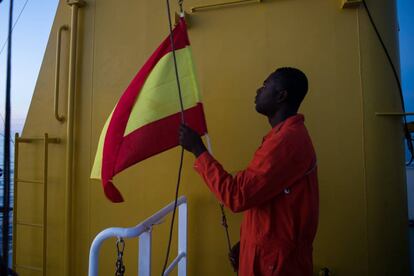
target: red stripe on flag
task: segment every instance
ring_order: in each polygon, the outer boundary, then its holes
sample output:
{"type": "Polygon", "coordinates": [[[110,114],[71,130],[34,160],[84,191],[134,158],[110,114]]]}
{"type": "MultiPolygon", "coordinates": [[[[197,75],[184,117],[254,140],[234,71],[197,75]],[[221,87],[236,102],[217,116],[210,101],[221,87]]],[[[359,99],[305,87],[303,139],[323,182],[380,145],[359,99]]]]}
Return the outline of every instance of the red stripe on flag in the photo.
{"type": "MultiPolygon", "coordinates": [[[[177,113],[172,115],[151,123],[140,128],[126,136],[119,152],[119,156],[116,164],[115,171],[117,173],[134,164],[147,158],[164,151],[179,145],[178,136],[179,125],[181,124],[181,113],[177,113]]],[[[184,115],[186,120],[186,124],[195,130],[201,135],[204,135],[207,131],[204,118],[203,106],[200,102],[196,106],[184,111],[184,115]]]]}
{"type": "MultiPolygon", "coordinates": [[[[119,157],[122,144],[123,144],[125,130],[130,114],[141,89],[148,76],[154,67],[163,56],[172,51],[169,35],[151,56],[134,78],[120,99],[116,106],[109,124],[104,143],[102,163],[102,183],[104,187],[105,193],[110,200],[114,202],[122,202],[123,200],[122,196],[113,185],[111,181],[113,176],[124,168],[117,165],[117,159],[122,157],[122,153],[119,157]],[[116,166],[118,170],[114,170],[116,166]]],[[[187,33],[185,21],[181,19],[179,23],[173,30],[173,34],[175,49],[181,49],[190,44],[187,33]]],[[[146,142],[150,141],[154,138],[150,137],[146,142]]]]}
{"type": "MultiPolygon", "coordinates": [[[[181,120],[181,113],[177,113],[164,118],[144,126],[136,130],[125,137],[120,148],[119,154],[115,169],[115,174],[135,164],[136,163],[161,152],[172,148],[178,145],[178,131],[181,120]]],[[[184,111],[184,115],[186,119],[186,124],[195,130],[201,135],[207,133],[203,108],[202,104],[198,103],[196,106],[184,111]]],[[[104,191],[106,196],[113,202],[122,202],[123,200],[122,196],[110,180],[107,185],[104,185],[104,191]]]]}

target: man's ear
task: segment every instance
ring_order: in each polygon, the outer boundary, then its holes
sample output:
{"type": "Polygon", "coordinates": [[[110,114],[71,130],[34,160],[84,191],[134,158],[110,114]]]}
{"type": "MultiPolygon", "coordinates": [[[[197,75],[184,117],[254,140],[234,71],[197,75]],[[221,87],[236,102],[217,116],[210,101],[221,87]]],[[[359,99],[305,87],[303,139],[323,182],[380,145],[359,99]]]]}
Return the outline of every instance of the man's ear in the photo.
{"type": "Polygon", "coordinates": [[[288,94],[287,90],[283,90],[279,92],[277,96],[277,102],[280,103],[286,101],[288,94]]]}

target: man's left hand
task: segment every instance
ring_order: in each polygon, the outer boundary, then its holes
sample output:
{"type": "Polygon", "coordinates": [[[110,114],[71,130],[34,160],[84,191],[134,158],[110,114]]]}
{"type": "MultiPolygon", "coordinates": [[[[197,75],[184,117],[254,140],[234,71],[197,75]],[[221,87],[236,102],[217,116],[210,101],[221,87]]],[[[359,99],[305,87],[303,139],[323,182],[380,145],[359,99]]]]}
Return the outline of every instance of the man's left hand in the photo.
{"type": "Polygon", "coordinates": [[[201,139],[200,135],[195,131],[189,127],[183,124],[180,125],[179,134],[179,141],[180,145],[182,145],[184,149],[191,152],[197,157],[207,150],[204,144],[201,139]]]}

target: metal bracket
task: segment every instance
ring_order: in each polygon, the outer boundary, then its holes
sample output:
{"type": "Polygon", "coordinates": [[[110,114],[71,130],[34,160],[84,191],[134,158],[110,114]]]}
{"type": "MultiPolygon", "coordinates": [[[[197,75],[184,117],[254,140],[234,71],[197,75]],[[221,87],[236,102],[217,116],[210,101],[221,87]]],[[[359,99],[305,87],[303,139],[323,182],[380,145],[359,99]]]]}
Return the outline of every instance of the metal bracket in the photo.
{"type": "Polygon", "coordinates": [[[364,1],[360,0],[342,0],[342,4],[341,8],[343,9],[348,8],[354,8],[359,7],[362,3],[364,1]]]}
{"type": "Polygon", "coordinates": [[[76,5],[80,7],[82,7],[86,5],[86,2],[83,0],[67,0],[67,3],[69,6],[76,5]]]}
{"type": "MultiPolygon", "coordinates": [[[[189,14],[185,11],[184,10],[183,15],[184,19],[186,23],[187,29],[191,28],[190,27],[190,21],[189,14]]],[[[180,14],[176,12],[175,15],[175,25],[177,25],[179,23],[181,16],[180,14]]]]}

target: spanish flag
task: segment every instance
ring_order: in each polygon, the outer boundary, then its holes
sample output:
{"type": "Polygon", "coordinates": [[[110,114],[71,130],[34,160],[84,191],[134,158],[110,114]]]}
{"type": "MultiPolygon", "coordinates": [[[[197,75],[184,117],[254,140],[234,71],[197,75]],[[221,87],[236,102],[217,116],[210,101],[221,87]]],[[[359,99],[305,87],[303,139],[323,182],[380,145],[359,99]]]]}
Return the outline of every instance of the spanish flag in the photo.
{"type": "MultiPolygon", "coordinates": [[[[123,198],[121,194],[113,184],[112,179],[116,174],[140,161],[174,147],[178,145],[178,129],[181,122],[180,105],[170,36],[168,36],[155,51],[139,71],[126,89],[107,120],[101,133],[91,174],[92,179],[101,179],[105,195],[113,202],[122,202],[123,198]]],[[[196,130],[200,135],[204,135],[207,131],[204,113],[193,63],[185,21],[182,17],[173,30],[173,38],[183,102],[185,120],[187,125],[196,130]]]]}

